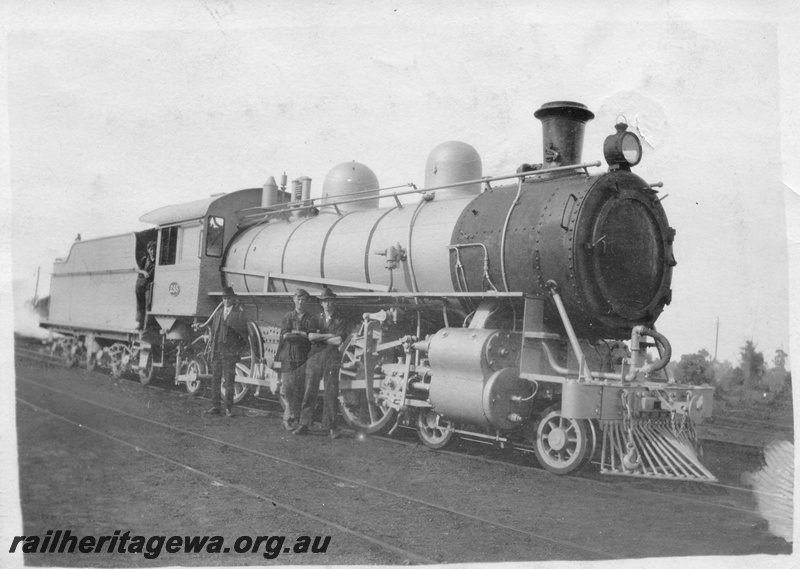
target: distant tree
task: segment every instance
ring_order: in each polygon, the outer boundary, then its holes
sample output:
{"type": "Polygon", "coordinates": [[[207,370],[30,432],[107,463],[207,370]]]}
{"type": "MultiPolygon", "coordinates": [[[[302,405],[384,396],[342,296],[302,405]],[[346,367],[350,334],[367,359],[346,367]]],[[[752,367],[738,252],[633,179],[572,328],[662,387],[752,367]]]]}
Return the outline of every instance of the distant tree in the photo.
{"type": "Polygon", "coordinates": [[[791,372],[788,372],[785,379],[784,388],[782,392],[781,391],[781,395],[787,402],[792,403],[793,402],[792,379],[791,372]]]}
{"type": "Polygon", "coordinates": [[[682,356],[676,367],[680,374],[676,374],[676,380],[693,385],[708,384],[713,384],[715,376],[713,364],[709,358],[709,354],[706,350],[702,349],[695,354],[687,354],[682,356]]]}
{"type": "Polygon", "coordinates": [[[791,399],[791,373],[786,370],[786,363],[789,355],[780,348],[776,350],[772,368],[765,370],[762,381],[764,388],[775,394],[778,397],[791,399]]]}
{"type": "Polygon", "coordinates": [[[785,370],[786,362],[789,355],[780,348],[776,350],[775,356],[773,359],[773,364],[775,368],[785,370]]]}
{"type": "Polygon", "coordinates": [[[732,369],[731,380],[731,386],[740,386],[744,385],[745,381],[745,374],[740,366],[732,369]]]}
{"type": "Polygon", "coordinates": [[[740,352],[742,362],[741,369],[743,373],[745,387],[758,389],[765,372],[765,360],[762,352],[757,352],[755,342],[747,340],[740,352]]]}
{"type": "Polygon", "coordinates": [[[714,362],[713,367],[715,378],[716,386],[722,390],[727,391],[733,386],[733,376],[734,368],[731,362],[727,361],[720,362],[714,362]]]}
{"type": "Polygon", "coordinates": [[[790,374],[785,369],[774,367],[765,372],[762,379],[762,386],[767,390],[774,393],[781,393],[790,383],[790,374]]]}

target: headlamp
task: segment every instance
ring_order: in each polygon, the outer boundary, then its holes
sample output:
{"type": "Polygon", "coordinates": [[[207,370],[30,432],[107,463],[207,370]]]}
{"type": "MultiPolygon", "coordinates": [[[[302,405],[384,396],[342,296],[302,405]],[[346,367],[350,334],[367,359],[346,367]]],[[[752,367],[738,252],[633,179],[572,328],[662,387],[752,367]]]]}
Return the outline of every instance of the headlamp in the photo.
{"type": "Polygon", "coordinates": [[[604,143],[604,155],[607,162],[612,169],[620,168],[627,169],[638,164],[642,156],[642,146],[637,136],[631,132],[627,132],[627,124],[621,123],[615,125],[617,133],[607,137],[604,143]]]}

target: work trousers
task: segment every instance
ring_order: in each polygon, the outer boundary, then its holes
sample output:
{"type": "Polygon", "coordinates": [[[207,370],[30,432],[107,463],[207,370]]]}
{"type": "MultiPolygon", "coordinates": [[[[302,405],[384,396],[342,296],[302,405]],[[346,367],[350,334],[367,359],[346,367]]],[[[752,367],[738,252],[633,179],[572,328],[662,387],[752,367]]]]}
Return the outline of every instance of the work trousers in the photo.
{"type": "Polygon", "coordinates": [[[281,385],[280,394],[283,400],[284,408],[283,421],[297,420],[301,414],[301,408],[304,395],[305,385],[305,365],[300,362],[281,362],[281,385]]]}
{"type": "Polygon", "coordinates": [[[235,354],[225,354],[215,357],[212,363],[212,401],[213,407],[219,409],[221,405],[221,386],[223,377],[226,391],[225,396],[225,405],[226,409],[231,410],[233,405],[234,388],[235,378],[235,365],[239,360],[239,356],[235,354]]]}
{"type": "Polygon", "coordinates": [[[338,381],[339,357],[338,349],[327,349],[312,356],[305,364],[305,390],[301,407],[300,424],[308,427],[312,425],[319,389],[320,380],[324,380],[322,429],[327,430],[336,429],[339,379],[338,381]]]}
{"type": "Polygon", "coordinates": [[[138,279],[136,283],[135,291],[137,303],[137,321],[143,328],[146,309],[146,304],[147,290],[149,282],[143,279],[138,279]]]}

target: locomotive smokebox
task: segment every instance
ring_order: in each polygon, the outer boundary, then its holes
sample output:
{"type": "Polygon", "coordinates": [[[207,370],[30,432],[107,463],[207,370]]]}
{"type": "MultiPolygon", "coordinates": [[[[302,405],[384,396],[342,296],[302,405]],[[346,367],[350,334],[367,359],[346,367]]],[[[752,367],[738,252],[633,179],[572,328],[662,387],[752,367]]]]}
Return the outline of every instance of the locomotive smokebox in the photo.
{"type": "Polygon", "coordinates": [[[542,122],[543,134],[543,169],[553,168],[581,163],[585,124],[594,118],[594,114],[584,105],[579,103],[566,101],[547,102],[533,115],[542,122]]]}

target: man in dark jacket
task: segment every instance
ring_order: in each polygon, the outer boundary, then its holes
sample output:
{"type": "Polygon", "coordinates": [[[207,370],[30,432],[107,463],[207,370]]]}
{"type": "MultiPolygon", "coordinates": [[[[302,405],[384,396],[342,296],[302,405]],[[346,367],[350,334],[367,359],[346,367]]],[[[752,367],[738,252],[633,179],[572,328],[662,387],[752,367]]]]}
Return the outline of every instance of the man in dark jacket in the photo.
{"type": "Polygon", "coordinates": [[[248,320],[241,308],[235,305],[236,298],[233,289],[226,286],[223,292],[223,302],[206,322],[202,324],[194,324],[193,329],[210,328],[209,351],[212,368],[212,400],[213,406],[205,412],[214,415],[221,415],[221,381],[224,376],[225,383],[225,417],[233,417],[233,400],[236,363],[239,361],[240,355],[248,346],[248,320]]]}
{"type": "Polygon", "coordinates": [[[349,327],[345,319],[336,308],[334,300],[337,296],[326,286],[319,298],[324,311],[319,317],[319,331],[307,334],[313,346],[305,366],[305,391],[302,403],[299,425],[291,434],[302,436],[307,435],[312,422],[318,394],[320,381],[324,379],[323,409],[322,426],[324,430],[328,430],[330,438],[335,439],[342,435],[336,424],[338,404],[338,375],[341,361],[340,348],[344,342],[349,331],[349,327]]]}
{"type": "Polygon", "coordinates": [[[143,256],[138,264],[137,269],[138,274],[135,291],[137,302],[137,329],[142,330],[145,324],[146,298],[148,286],[154,281],[156,242],[152,241],[147,244],[147,254],[143,256]]]}

